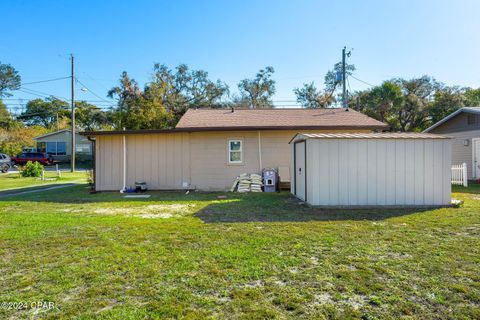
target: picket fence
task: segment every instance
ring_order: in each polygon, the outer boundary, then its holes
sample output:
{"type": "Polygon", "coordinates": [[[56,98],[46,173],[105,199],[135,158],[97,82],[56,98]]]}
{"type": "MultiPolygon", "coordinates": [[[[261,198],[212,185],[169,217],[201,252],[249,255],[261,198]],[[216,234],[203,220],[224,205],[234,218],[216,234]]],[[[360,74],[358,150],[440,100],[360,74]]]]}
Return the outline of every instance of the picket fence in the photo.
{"type": "Polygon", "coordinates": [[[451,172],[452,170],[451,179],[451,183],[457,185],[462,185],[466,187],[468,186],[467,173],[467,167],[466,163],[462,163],[464,164],[456,165],[452,165],[452,167],[451,172]]]}

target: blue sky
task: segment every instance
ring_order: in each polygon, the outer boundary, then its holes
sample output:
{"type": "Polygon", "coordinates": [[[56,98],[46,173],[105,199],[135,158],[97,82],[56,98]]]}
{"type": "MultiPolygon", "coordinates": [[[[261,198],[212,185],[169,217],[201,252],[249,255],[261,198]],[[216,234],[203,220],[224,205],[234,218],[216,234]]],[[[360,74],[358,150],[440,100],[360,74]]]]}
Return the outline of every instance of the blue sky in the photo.
{"type": "MultiPolygon", "coordinates": [[[[0,62],[12,64],[20,73],[24,83],[66,76],[70,73],[69,54],[75,54],[77,76],[90,90],[108,101],[105,93],[116,84],[121,72],[125,70],[142,85],[148,80],[154,63],[159,62],[173,67],[184,62],[192,68],[207,70],[211,79],[221,79],[227,83],[233,93],[237,92],[237,84],[241,79],[254,76],[259,69],[269,65],[274,66],[277,91],[274,101],[295,100],[293,89],[311,81],[322,87],[324,74],[339,60],[343,45],[354,49],[349,62],[357,66],[356,77],[372,84],[378,84],[393,77],[412,77],[428,74],[447,84],[475,87],[480,87],[480,18],[480,1],[300,1],[61,1],[25,1],[3,0],[2,5],[0,52],[0,62]]],[[[65,97],[70,96],[68,79],[60,81],[24,86],[35,91],[65,97]]],[[[100,100],[90,92],[82,92],[78,86],[77,99],[100,100]]],[[[366,89],[367,85],[351,78],[349,82],[352,90],[366,89]]],[[[31,99],[36,97],[18,90],[13,98],[31,99]]],[[[12,107],[18,106],[19,100],[7,100],[12,107]]]]}

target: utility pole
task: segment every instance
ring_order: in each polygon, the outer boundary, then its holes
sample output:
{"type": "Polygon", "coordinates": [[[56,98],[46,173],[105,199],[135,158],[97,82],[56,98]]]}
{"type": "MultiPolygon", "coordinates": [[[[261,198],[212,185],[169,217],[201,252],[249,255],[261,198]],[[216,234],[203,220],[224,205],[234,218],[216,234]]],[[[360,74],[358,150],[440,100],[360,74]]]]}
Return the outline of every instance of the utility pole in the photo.
{"type": "Polygon", "coordinates": [[[346,58],[351,56],[351,51],[346,52],[346,47],[344,47],[342,51],[342,84],[343,90],[342,101],[342,105],[348,112],[348,92],[346,88],[347,75],[346,66],[346,58]]]}
{"type": "Polygon", "coordinates": [[[348,107],[347,95],[346,88],[346,47],[344,47],[342,51],[342,88],[343,90],[342,99],[343,106],[346,110],[348,107]]]}
{"type": "Polygon", "coordinates": [[[74,66],[74,57],[72,53],[71,56],[71,172],[75,172],[75,149],[76,151],[75,144],[75,91],[75,87],[74,66]]]}

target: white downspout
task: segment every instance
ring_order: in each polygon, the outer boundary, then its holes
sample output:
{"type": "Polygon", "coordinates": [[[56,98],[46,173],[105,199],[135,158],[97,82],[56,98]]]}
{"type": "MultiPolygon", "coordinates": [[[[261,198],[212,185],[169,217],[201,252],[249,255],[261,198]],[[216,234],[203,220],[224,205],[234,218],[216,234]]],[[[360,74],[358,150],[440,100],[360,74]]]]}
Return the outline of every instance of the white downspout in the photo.
{"type": "Polygon", "coordinates": [[[123,186],[121,190],[119,191],[122,193],[126,191],[126,137],[127,136],[123,135],[123,186]]]}
{"type": "Polygon", "coordinates": [[[261,139],[261,134],[259,129],[258,134],[258,147],[259,159],[259,163],[260,171],[261,173],[263,168],[262,163],[262,156],[261,139]]]}

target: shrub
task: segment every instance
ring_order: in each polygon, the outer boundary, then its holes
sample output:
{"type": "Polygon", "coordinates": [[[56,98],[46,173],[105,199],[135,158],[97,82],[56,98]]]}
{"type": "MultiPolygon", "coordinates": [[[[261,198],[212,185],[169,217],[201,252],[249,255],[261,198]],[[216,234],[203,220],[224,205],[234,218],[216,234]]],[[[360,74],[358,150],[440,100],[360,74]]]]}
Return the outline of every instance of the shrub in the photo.
{"type": "Polygon", "coordinates": [[[40,177],[44,168],[40,163],[28,161],[21,171],[21,175],[24,177],[40,177]]]}
{"type": "Polygon", "coordinates": [[[86,171],[87,177],[87,181],[89,185],[93,188],[94,186],[94,174],[92,169],[86,171]]]}

